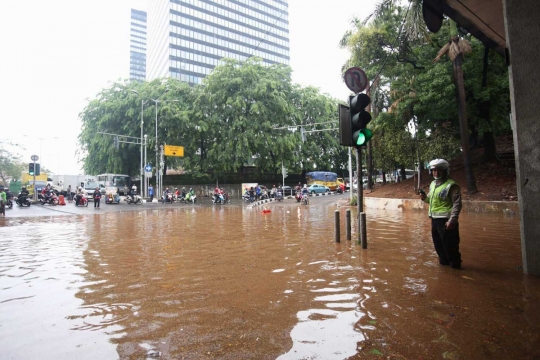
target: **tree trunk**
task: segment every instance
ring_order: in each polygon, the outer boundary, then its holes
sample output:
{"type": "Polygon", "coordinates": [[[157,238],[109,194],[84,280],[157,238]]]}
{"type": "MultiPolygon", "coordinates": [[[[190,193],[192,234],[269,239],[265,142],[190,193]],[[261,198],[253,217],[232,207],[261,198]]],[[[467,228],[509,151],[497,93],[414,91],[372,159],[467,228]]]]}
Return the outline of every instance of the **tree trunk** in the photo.
{"type": "MultiPolygon", "coordinates": [[[[462,152],[466,172],[467,192],[471,194],[478,192],[472,165],[469,142],[469,131],[466,107],[466,101],[463,75],[462,62],[463,58],[460,53],[453,61],[454,78],[458,96],[457,95],[458,110],[460,129],[462,152]]],[[[459,39],[456,35],[451,41],[459,41],[459,39]]]]}
{"type": "Polygon", "coordinates": [[[405,166],[406,165],[402,164],[400,166],[400,176],[401,180],[406,180],[406,177],[405,166]]]}
{"type": "MultiPolygon", "coordinates": [[[[483,141],[484,151],[482,161],[485,162],[498,162],[499,160],[496,150],[496,146],[494,136],[492,129],[492,125],[490,113],[490,101],[488,100],[481,103],[479,106],[480,115],[488,124],[490,131],[484,131],[483,136],[483,141]]],[[[487,77],[489,65],[489,48],[485,45],[483,63],[482,86],[483,88],[487,88],[487,77]]]]}
{"type": "Polygon", "coordinates": [[[387,181],[386,183],[386,172],[384,171],[382,171],[382,181],[383,185],[386,185],[387,181]]]}

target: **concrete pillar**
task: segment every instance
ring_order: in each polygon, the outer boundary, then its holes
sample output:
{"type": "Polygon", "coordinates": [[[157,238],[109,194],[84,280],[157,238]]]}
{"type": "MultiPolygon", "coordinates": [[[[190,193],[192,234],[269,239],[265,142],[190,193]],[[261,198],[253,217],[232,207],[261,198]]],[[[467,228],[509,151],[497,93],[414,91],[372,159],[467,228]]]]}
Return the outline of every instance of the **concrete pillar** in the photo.
{"type": "Polygon", "coordinates": [[[514,137],[514,146],[516,162],[517,184],[520,214],[520,224],[524,273],[540,276],[540,133],[540,0],[505,0],[505,20],[507,44],[509,50],[510,68],[509,66],[512,115],[511,119],[514,137]]]}

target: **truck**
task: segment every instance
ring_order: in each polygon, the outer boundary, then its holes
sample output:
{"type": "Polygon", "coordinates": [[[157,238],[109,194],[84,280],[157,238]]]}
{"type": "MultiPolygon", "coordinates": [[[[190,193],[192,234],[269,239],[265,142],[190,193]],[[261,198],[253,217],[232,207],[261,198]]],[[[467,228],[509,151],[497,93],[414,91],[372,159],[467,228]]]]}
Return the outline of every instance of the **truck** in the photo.
{"type": "Polygon", "coordinates": [[[339,186],[344,185],[343,178],[338,177],[336,173],[324,171],[315,171],[306,173],[307,186],[315,184],[326,186],[332,191],[336,191],[339,186]]]}
{"type": "Polygon", "coordinates": [[[52,175],[52,185],[63,195],[67,195],[67,190],[70,184],[71,186],[71,192],[75,194],[77,187],[82,186],[84,187],[84,183],[96,181],[94,176],[86,175],[52,175]]]}

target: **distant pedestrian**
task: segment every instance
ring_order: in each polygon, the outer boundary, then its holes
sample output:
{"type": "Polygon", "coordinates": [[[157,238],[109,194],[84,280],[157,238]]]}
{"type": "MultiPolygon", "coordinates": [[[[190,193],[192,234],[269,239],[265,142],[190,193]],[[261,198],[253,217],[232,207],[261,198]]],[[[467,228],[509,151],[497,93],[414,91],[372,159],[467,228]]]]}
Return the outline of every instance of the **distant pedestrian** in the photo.
{"type": "Polygon", "coordinates": [[[462,206],[460,187],[455,181],[449,178],[450,168],[449,163],[443,159],[435,159],[429,163],[429,169],[430,173],[435,179],[430,186],[429,193],[426,195],[424,191],[420,191],[421,200],[429,204],[429,216],[432,220],[432,239],[441,265],[451,265],[452,268],[461,269],[461,255],[459,249],[460,240],[458,219],[462,206]]]}
{"type": "Polygon", "coordinates": [[[67,189],[66,194],[69,202],[70,201],[72,200],[72,192],[71,185],[69,185],[67,189]]]}
{"type": "Polygon", "coordinates": [[[0,190],[0,215],[2,215],[2,217],[5,217],[5,208],[7,201],[7,197],[3,187],[1,187],[0,190]]]}
{"type": "Polygon", "coordinates": [[[150,185],[149,183],[148,192],[150,198],[150,202],[154,201],[153,200],[154,194],[154,189],[151,183],[150,185]]]}
{"type": "Polygon", "coordinates": [[[250,201],[251,202],[253,202],[255,199],[255,191],[254,187],[250,187],[249,193],[250,201]]]}
{"type": "Polygon", "coordinates": [[[94,204],[94,208],[100,208],[100,203],[101,193],[98,186],[96,188],[93,194],[94,204]]]}
{"type": "Polygon", "coordinates": [[[261,190],[260,186],[257,186],[255,190],[256,192],[256,198],[258,201],[261,195],[261,190]]]}

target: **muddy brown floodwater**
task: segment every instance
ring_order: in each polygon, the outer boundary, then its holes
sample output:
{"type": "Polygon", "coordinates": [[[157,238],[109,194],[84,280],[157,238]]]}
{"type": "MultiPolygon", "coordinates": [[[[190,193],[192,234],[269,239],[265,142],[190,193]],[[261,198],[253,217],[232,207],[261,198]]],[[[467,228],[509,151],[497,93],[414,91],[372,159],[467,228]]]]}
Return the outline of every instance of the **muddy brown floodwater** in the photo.
{"type": "Polygon", "coordinates": [[[345,208],[339,208],[342,216],[342,243],[333,243],[334,205],[326,204],[303,206],[276,203],[266,215],[260,209],[235,206],[162,209],[92,215],[5,219],[0,224],[0,359],[296,359],[539,359],[540,351],[540,279],[522,274],[518,216],[463,214],[461,221],[463,271],[440,266],[432,248],[428,218],[424,212],[368,211],[369,250],[344,239],[345,208]]]}

